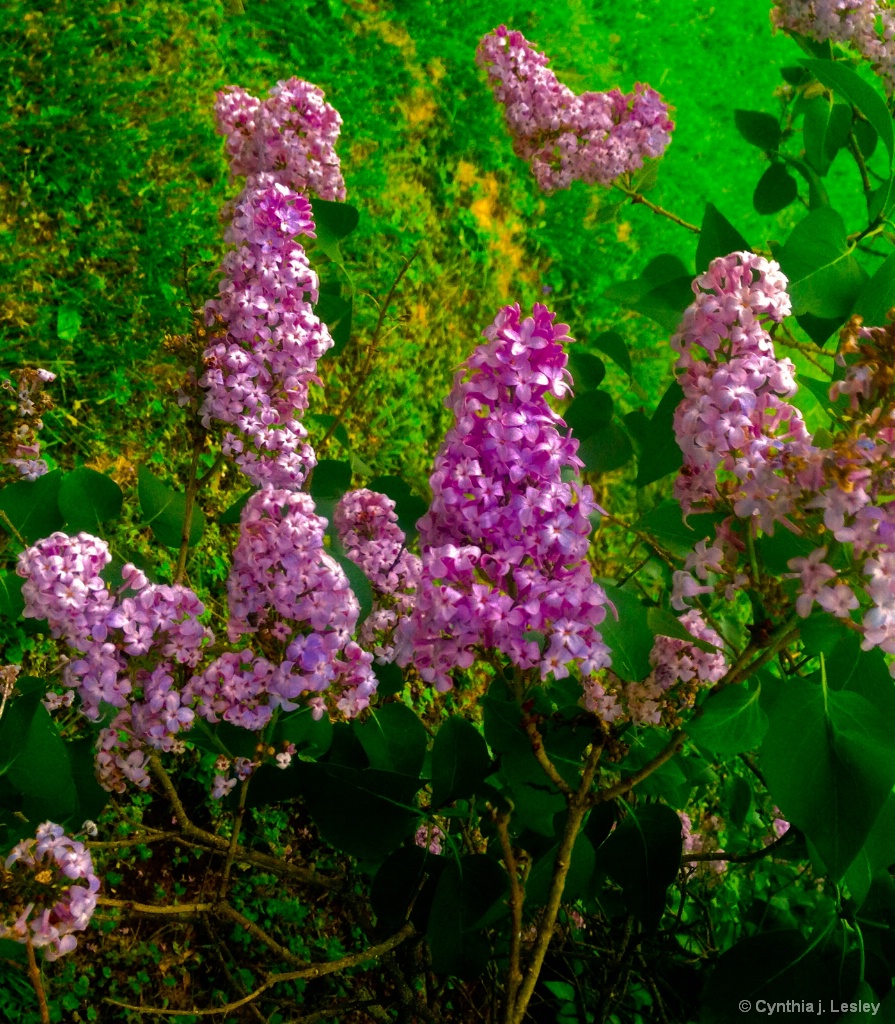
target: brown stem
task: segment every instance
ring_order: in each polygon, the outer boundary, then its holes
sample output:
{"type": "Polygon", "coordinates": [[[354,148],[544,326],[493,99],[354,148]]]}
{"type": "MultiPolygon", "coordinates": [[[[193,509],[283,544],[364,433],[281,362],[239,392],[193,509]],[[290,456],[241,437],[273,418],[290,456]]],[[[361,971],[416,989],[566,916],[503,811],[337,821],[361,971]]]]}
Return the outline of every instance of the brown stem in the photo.
{"type": "Polygon", "coordinates": [[[536,723],[533,719],[527,718],[524,724],[525,730],[528,735],[535,758],[547,777],[557,787],[567,800],[572,797],[573,791],[561,776],[544,749],[543,740],[536,723]]]}
{"type": "Polygon", "coordinates": [[[251,779],[251,774],[241,782],[237,811],[234,819],[233,830],[221,878],[219,890],[219,899],[223,900],[226,898],[230,875],[238,846],[238,842],[241,831],[245,810],[247,792],[251,779]]]}
{"type": "Polygon", "coordinates": [[[571,863],[572,851],[585,815],[591,804],[591,790],[603,746],[595,746],[590,749],[578,789],[571,795],[566,825],[556,858],[548,898],[535,941],[533,952],[511,1013],[506,1016],[506,1024],[522,1024],[545,958],[559,911],[566,880],[571,863]]]}
{"type": "Polygon", "coordinates": [[[216,911],[220,916],[228,918],[236,923],[248,933],[277,955],[280,959],[298,969],[304,969],[312,965],[304,961],[264,932],[259,926],[247,918],[224,901],[216,906],[216,911]]]}
{"type": "Polygon", "coordinates": [[[701,228],[693,224],[686,221],[675,214],[653,203],[647,199],[640,193],[630,189],[614,181],[614,186],[630,198],[633,204],[642,204],[656,214],[662,216],[694,233],[701,234],[701,228]]]}
{"type": "Polygon", "coordinates": [[[595,805],[611,801],[628,792],[663,765],[682,749],[687,736],[685,730],[678,730],[672,736],[665,748],[633,774],[627,778],[593,795],[592,801],[595,805]]]}
{"type": "Polygon", "coordinates": [[[36,995],[39,1007],[41,1024],[50,1024],[50,1017],[45,993],[43,987],[39,968],[37,963],[30,931],[26,931],[26,943],[28,962],[28,974],[36,995]]]}
{"type": "Polygon", "coordinates": [[[173,1010],[129,1004],[108,998],[104,1000],[107,1004],[116,1006],[142,1014],[153,1014],[161,1016],[211,1016],[232,1012],[252,1002],[276,984],[288,981],[320,977],[353,967],[372,959],[376,959],[398,946],[414,932],[412,923],[407,923],[394,935],[380,943],[358,953],[351,954],[334,961],[310,965],[298,970],[270,975],[264,983],[246,997],[231,1003],[208,1009],[173,1010]]]}
{"type": "Polygon", "coordinates": [[[518,990],[523,980],[520,961],[521,957],[522,912],[524,900],[524,893],[519,881],[517,863],[513,852],[508,830],[509,814],[497,812],[495,820],[505,866],[509,877],[511,922],[510,955],[504,1020],[506,1024],[512,1024],[512,1016],[518,990]]]}
{"type": "Polygon", "coordinates": [[[146,904],[130,900],[122,900],[101,896],[97,896],[97,905],[117,908],[138,913],[163,916],[172,916],[191,915],[211,912],[216,906],[212,903],[196,903],[165,905],[146,904]]]}

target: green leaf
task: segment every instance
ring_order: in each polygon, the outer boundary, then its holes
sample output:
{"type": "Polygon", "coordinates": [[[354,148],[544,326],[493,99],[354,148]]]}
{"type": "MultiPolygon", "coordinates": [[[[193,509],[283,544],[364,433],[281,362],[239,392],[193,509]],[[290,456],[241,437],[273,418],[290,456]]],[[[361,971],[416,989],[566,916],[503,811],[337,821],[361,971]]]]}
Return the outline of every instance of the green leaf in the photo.
{"type": "MultiPolygon", "coordinates": [[[[144,525],[149,525],[156,539],[163,545],[174,548],[180,547],[186,510],[186,495],[157,479],[144,464],[138,468],[138,496],[141,509],[145,521],[144,525]]],[[[204,515],[194,502],[189,531],[189,545],[194,547],[201,539],[204,527],[204,515]]]]}
{"type": "Polygon", "coordinates": [[[10,619],[19,619],[24,609],[25,603],[22,594],[24,579],[11,572],[3,571],[0,575],[0,615],[10,619]]]}
{"type": "Polygon", "coordinates": [[[610,580],[600,580],[609,600],[618,612],[618,620],[611,609],[607,609],[607,614],[599,628],[604,641],[611,648],[613,672],[626,682],[636,682],[645,678],[650,671],[649,657],[655,638],[648,621],[648,609],[642,605],[637,591],[616,587],[610,580]]]}
{"type": "Polygon", "coordinates": [[[34,481],[20,481],[6,486],[0,492],[0,512],[5,514],[6,520],[0,515],[0,525],[10,533],[17,533],[30,545],[63,528],[64,521],[58,507],[58,498],[62,477],[62,472],[57,470],[39,477],[34,481]]]}
{"type": "Polygon", "coordinates": [[[845,881],[852,896],[860,907],[869,893],[874,878],[879,872],[886,871],[895,863],[895,795],[890,794],[863,847],[846,872],[845,881]]]}
{"type": "Polygon", "coordinates": [[[0,720],[0,776],[6,773],[16,760],[26,744],[31,724],[41,706],[42,692],[34,692],[13,697],[10,699],[0,720]]]}
{"type": "Polygon", "coordinates": [[[770,727],[761,750],[761,763],[771,794],[784,815],[813,842],[835,881],[841,878],[862,847],[895,784],[895,743],[890,729],[873,704],[855,692],[839,691],[803,679],[791,678],[770,708],[770,727]]]}
{"type": "Polygon", "coordinates": [[[595,391],[582,394],[574,399],[565,412],[563,417],[567,425],[579,440],[583,440],[607,426],[612,418],[614,405],[611,397],[606,391],[595,391]]]}
{"type": "Polygon", "coordinates": [[[879,137],[876,131],[869,122],[861,120],[856,120],[852,126],[852,131],[855,136],[857,143],[862,155],[865,159],[869,159],[875,151],[879,137]]]}
{"type": "Polygon", "coordinates": [[[56,333],[60,340],[67,341],[73,341],[77,336],[80,330],[82,320],[79,310],[70,307],[64,306],[57,311],[56,326],[56,333]]]}
{"type": "Polygon", "coordinates": [[[325,498],[339,499],[351,489],[352,473],[350,463],[331,459],[321,459],[314,468],[310,488],[310,492],[315,501],[325,498]]]}
{"type": "Polygon", "coordinates": [[[234,502],[219,516],[218,521],[219,525],[234,525],[240,522],[242,512],[251,496],[255,493],[256,489],[252,487],[242,495],[234,502]]]}
{"type": "Polygon", "coordinates": [[[357,629],[371,612],[373,603],[373,594],[371,585],[366,575],[352,560],[332,547],[327,553],[336,560],[344,571],[353,592],[358,601],[360,608],[357,624],[357,629]]]}
{"type": "Polygon", "coordinates": [[[799,86],[807,83],[811,77],[806,68],[799,66],[787,66],[780,68],[781,75],[786,83],[795,86],[799,86]]]}
{"type": "Polygon", "coordinates": [[[575,390],[579,394],[597,389],[604,379],[606,372],[605,364],[597,357],[589,353],[574,348],[569,352],[568,365],[573,378],[575,390]]]}
{"type": "MultiPolygon", "coordinates": [[[[586,834],[582,831],[575,840],[563,895],[563,902],[570,903],[587,896],[593,880],[595,868],[595,851],[586,834]]],[[[560,849],[560,843],[556,843],[539,856],[530,870],[525,885],[526,908],[535,908],[546,904],[558,854],[560,849]]]]}
{"type": "Polygon", "coordinates": [[[330,201],[314,198],[311,203],[316,232],[318,239],[340,242],[354,231],[358,226],[360,214],[357,208],[345,202],[330,201]]]}
{"type": "Polygon", "coordinates": [[[102,523],[115,519],[120,515],[123,504],[123,492],[112,479],[104,474],[84,466],[64,475],[61,482],[58,499],[59,509],[65,519],[65,524],[69,533],[85,532],[96,534],[102,523]]]}
{"type": "Polygon", "coordinates": [[[56,725],[42,704],[38,703],[31,714],[24,740],[15,758],[7,768],[6,779],[27,798],[35,815],[52,816],[53,821],[61,821],[73,813],[77,806],[77,799],[71,767],[65,744],[60,736],[56,725]]]}
{"type": "Polygon", "coordinates": [[[819,95],[806,103],[805,112],[803,138],[807,160],[820,176],[826,175],[836,154],[841,147],[846,144],[852,118],[851,108],[841,104],[835,104],[829,99],[819,95]]]}
{"type": "Polygon", "coordinates": [[[802,62],[812,75],[828,88],[847,100],[866,116],[882,141],[889,155],[890,168],[895,152],[895,134],[891,117],[885,101],[879,93],[862,79],[858,74],[844,63],[826,60],[809,60],[802,62]]]}
{"type": "Polygon", "coordinates": [[[789,279],[793,310],[796,315],[807,313],[820,317],[844,319],[848,314],[866,278],[866,273],[851,253],[842,216],[831,208],[823,207],[810,213],[796,225],[778,256],[782,269],[789,279]]]}
{"type": "Polygon", "coordinates": [[[390,854],[416,827],[419,812],[414,808],[414,798],[422,783],[419,779],[371,768],[359,770],[335,764],[320,764],[294,760],[291,766],[282,775],[293,773],[305,803],[324,840],[347,854],[366,860],[378,860],[390,854]]]}
{"type": "Polygon", "coordinates": [[[366,721],[355,720],[352,724],[358,739],[369,757],[371,767],[396,772],[403,775],[418,777],[422,768],[428,743],[428,733],[416,714],[403,704],[392,703],[371,711],[366,721]]]}
{"type": "Polygon", "coordinates": [[[491,772],[491,761],[485,739],[471,723],[459,716],[452,716],[445,721],[436,735],[432,753],[432,806],[439,807],[457,799],[471,796],[478,785],[491,772]]]}
{"type": "Polygon", "coordinates": [[[398,849],[381,865],[373,880],[371,890],[371,904],[380,924],[392,930],[397,930],[408,917],[420,933],[426,931],[438,882],[444,870],[451,862],[447,856],[433,855],[426,849],[413,845],[398,849]]]}
{"type": "Polygon", "coordinates": [[[591,346],[604,354],[615,362],[628,376],[632,376],[632,364],[628,347],[621,335],[617,332],[609,331],[599,335],[591,342],[591,346]]]}
{"type": "MultiPolygon", "coordinates": [[[[683,399],[683,391],[678,381],[673,381],[663,396],[648,425],[646,442],[642,443],[635,484],[639,487],[643,487],[679,470],[683,462],[681,451],[677,443],[673,427],[674,415],[677,407],[683,399]]],[[[627,426],[629,421],[626,416],[625,421],[627,426]]]]}
{"type": "Polygon", "coordinates": [[[707,653],[715,653],[720,649],[707,641],[695,637],[679,620],[675,615],[664,609],[657,607],[650,607],[647,612],[647,624],[655,636],[664,636],[685,641],[698,649],[707,653]]]}
{"type": "Polygon", "coordinates": [[[676,330],[683,312],[693,299],[692,275],[678,256],[671,254],[661,254],[649,262],[639,279],[631,281],[616,283],[604,292],[604,297],[619,302],[625,306],[649,317],[668,330],[676,330]]]}
{"type": "Polygon", "coordinates": [[[374,662],[372,667],[377,679],[377,695],[381,697],[391,696],[402,691],[405,685],[403,673],[399,666],[393,663],[381,665],[374,662]]]}
{"type": "Polygon", "coordinates": [[[768,729],[768,716],[759,703],[761,685],[757,680],[751,683],[728,686],[702,703],[702,715],[695,715],[685,726],[687,732],[697,743],[722,759],[755,749],[762,741],[768,729]]]}
{"type": "Polygon", "coordinates": [[[670,499],[663,502],[653,510],[643,515],[637,524],[639,530],[654,537],[660,547],[678,555],[687,555],[701,539],[715,539],[716,528],[724,519],[724,515],[713,513],[692,513],[684,519],[680,503],[670,499]]]}
{"type": "Polygon", "coordinates": [[[305,707],[288,713],[279,718],[276,724],[272,741],[275,746],[286,743],[295,744],[297,755],[315,759],[321,757],[328,752],[332,743],[333,735],[333,724],[328,715],[324,714],[318,721],[314,719],[311,708],[305,707]]]}
{"type": "Polygon", "coordinates": [[[874,273],[864,284],[855,300],[852,312],[861,315],[866,326],[884,326],[887,321],[887,312],[895,306],[895,253],[893,253],[878,267],[874,273]]]}
{"type": "Polygon", "coordinates": [[[770,215],[780,211],[797,199],[798,195],[798,184],[790,174],[783,163],[772,163],[765,171],[757,184],[753,197],[753,205],[757,213],[764,215],[770,215]]]}
{"type": "Polygon", "coordinates": [[[682,846],[681,820],[673,810],[660,803],[633,809],[596,852],[596,866],[604,871],[621,886],[627,910],[640,920],[647,931],[654,931],[664,913],[667,887],[675,880],[680,869],[682,846]]]}
{"type": "Polygon", "coordinates": [[[621,468],[634,458],[634,450],[629,435],[618,423],[611,422],[584,439],[581,443],[577,453],[584,463],[586,471],[594,473],[606,473],[621,468]]]}
{"type": "Polygon", "coordinates": [[[504,898],[508,885],[506,873],[496,860],[483,854],[473,854],[451,861],[443,871],[438,882],[430,915],[427,938],[432,958],[432,969],[436,972],[469,980],[479,975],[486,966],[490,950],[488,942],[474,929],[497,902],[504,898]]]}
{"type": "Polygon", "coordinates": [[[739,109],[734,109],[734,118],[737,130],[746,141],[762,150],[773,152],[779,148],[782,133],[777,118],[770,114],[763,112],[739,109]]]}
{"type": "Polygon", "coordinates": [[[752,788],[744,778],[738,775],[732,774],[725,780],[723,791],[723,798],[729,820],[738,828],[743,828],[747,816],[751,808],[752,802],[752,788]]]}
{"type": "MultiPolygon", "coordinates": [[[[706,203],[695,258],[697,273],[701,274],[707,270],[712,260],[739,251],[750,251],[751,247],[743,237],[712,203],[706,203]]],[[[691,289],[690,302],[693,297],[691,289]]]]}
{"type": "Polygon", "coordinates": [[[338,356],[344,349],[350,339],[353,314],[353,299],[350,295],[347,299],[339,295],[321,294],[314,308],[316,315],[327,325],[334,343],[328,354],[332,356],[338,356]]]}

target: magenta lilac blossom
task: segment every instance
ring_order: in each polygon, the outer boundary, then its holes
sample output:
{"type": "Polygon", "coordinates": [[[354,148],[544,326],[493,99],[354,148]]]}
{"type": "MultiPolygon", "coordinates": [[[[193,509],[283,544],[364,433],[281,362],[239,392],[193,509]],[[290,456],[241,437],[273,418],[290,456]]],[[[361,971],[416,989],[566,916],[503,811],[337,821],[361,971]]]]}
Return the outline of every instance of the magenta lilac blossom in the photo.
{"type": "Polygon", "coordinates": [[[574,180],[607,185],[623,174],[641,168],[645,158],[661,157],[669,143],[674,124],[668,119],[668,109],[657,92],[639,82],[628,95],[619,91],[574,93],[547,67],[548,57],[534,49],[521,33],[501,26],[482,38],[475,56],[479,65],[486,68],[496,101],[502,104],[516,154],[529,162],[540,187],[548,193],[569,187],[574,180]]]}
{"type": "Polygon", "coordinates": [[[574,477],[566,483],[563,472],[578,473],[577,443],[546,398],[568,396],[571,381],[562,344],[569,341],[567,325],[554,325],[554,315],[543,305],[535,305],[532,316],[523,320],[518,306],[506,306],[484,333],[486,339],[458,374],[446,403],[456,417],[438,454],[430,481],[433,502],[419,524],[423,568],[412,615],[398,624],[398,663],[414,663],[424,679],[443,691],[451,686],[451,671],[470,667],[480,650],[496,649],[521,669],[535,669],[543,679],[568,676],[573,668],[585,676],[609,664],[609,652],[597,628],[605,616],[606,595],[594,581],[587,557],[591,513],[596,509],[591,489],[574,477]]]}
{"type": "Polygon", "coordinates": [[[345,187],[335,146],[341,130],[342,120],[338,112],[326,101],[322,90],[309,82],[293,77],[277,84],[270,92],[270,97],[262,101],[235,85],[217,94],[215,108],[218,131],[227,138],[226,146],[233,176],[246,176],[248,188],[259,175],[264,175],[296,192],[310,193],[326,200],[345,200],[345,187]]]}
{"type": "Polygon", "coordinates": [[[95,910],[100,882],[94,871],[91,855],[82,842],[65,835],[62,826],[46,822],[38,827],[35,838],[23,840],[13,847],[0,874],[0,891],[3,895],[0,923],[0,937],[44,949],[45,960],[53,960],[72,951],[77,945],[76,933],[86,929],[95,910]]]}

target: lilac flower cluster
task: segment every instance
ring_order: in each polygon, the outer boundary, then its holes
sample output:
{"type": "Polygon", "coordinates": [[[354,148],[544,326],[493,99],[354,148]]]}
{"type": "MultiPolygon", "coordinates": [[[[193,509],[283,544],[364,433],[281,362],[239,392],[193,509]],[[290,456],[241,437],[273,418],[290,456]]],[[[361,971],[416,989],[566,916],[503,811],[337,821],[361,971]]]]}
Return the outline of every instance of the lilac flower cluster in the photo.
{"type": "Polygon", "coordinates": [[[644,159],[662,156],[674,127],[668,116],[668,109],[657,92],[638,82],[630,95],[615,89],[605,93],[589,92],[578,95],[557,80],[555,73],[547,68],[548,58],[534,49],[521,33],[501,26],[482,38],[475,56],[479,65],[487,69],[496,101],[504,105],[507,125],[512,136],[514,152],[529,162],[540,187],[547,192],[568,188],[574,180],[607,185],[623,174],[641,168],[644,159]]]}
{"type": "Polygon", "coordinates": [[[205,371],[199,382],[207,392],[200,412],[206,429],[214,419],[236,428],[225,435],[224,449],[254,484],[298,488],[316,460],[300,418],[307,406],[309,383],[317,382],[316,363],[333,344],[327,328],[314,313],[311,304],[317,301],[318,279],[295,235],[315,236],[309,201],[278,182],[242,191],[226,239],[236,246],[225,257],[219,298],[205,304],[208,324],[222,323],[227,331],[216,333],[204,354],[205,371]]]}
{"type": "MultiPolygon", "coordinates": [[[[319,718],[326,709],[324,694],[331,691],[337,709],[350,718],[367,706],[377,683],[371,668],[372,656],[352,640],[360,609],[342,568],[324,549],[324,533],[328,521],[316,515],[313,501],[308,494],[266,487],[252,495],[241,514],[241,530],[228,583],[231,641],[260,630],[285,649],[275,668],[252,660],[248,669],[240,669],[240,662],[221,659],[212,667],[218,675],[204,683],[239,716],[262,714],[254,705],[264,684],[271,704],[290,710],[296,707],[295,698],[309,692],[315,695],[308,701],[319,718]],[[224,697],[224,682],[230,689],[230,696],[224,697]]],[[[196,686],[197,695],[207,693],[196,686]]]]}
{"type": "Polygon", "coordinates": [[[374,590],[374,606],[362,625],[359,640],[364,647],[372,649],[380,663],[391,662],[395,657],[394,634],[399,622],[411,613],[421,572],[421,560],[407,550],[405,534],[399,527],[394,501],[387,496],[364,488],[348,492],[339,500],[334,513],[334,526],[347,555],[367,576],[374,590]]]}
{"type": "Polygon", "coordinates": [[[719,650],[706,652],[684,640],[661,635],[656,636],[650,656],[651,672],[645,680],[625,684],[612,673],[607,671],[600,681],[595,680],[586,690],[585,706],[608,722],[630,721],[640,725],[661,724],[675,727],[680,724],[680,712],[693,706],[700,687],[711,685],[721,680],[729,667],[721,649],[723,641],[716,631],[707,625],[699,611],[694,609],[679,617],[679,622],[696,639],[707,641],[719,650]]]}
{"type": "Polygon", "coordinates": [[[74,933],[85,930],[95,910],[100,881],[94,873],[91,855],[82,843],[65,835],[62,827],[48,821],[38,827],[35,839],[22,840],[12,850],[5,862],[5,871],[0,874],[0,906],[5,917],[0,917],[0,938],[26,943],[30,940],[34,947],[45,949],[44,958],[51,961],[73,950],[78,942],[74,933]]]}
{"type": "Polygon", "coordinates": [[[396,660],[404,666],[412,660],[424,679],[443,691],[451,686],[451,670],[470,667],[479,648],[499,650],[519,667],[562,679],[575,667],[585,676],[609,664],[609,652],[596,628],[605,616],[606,595],[594,581],[587,559],[591,514],[596,508],[590,488],[573,479],[565,483],[562,471],[578,471],[577,441],[561,431],[566,427],[545,396],[566,397],[571,380],[562,343],[569,340],[566,325],[556,325],[546,306],[535,305],[532,317],[522,320],[519,306],[505,306],[484,334],[487,338],[457,375],[446,404],[456,417],[437,456],[430,482],[433,497],[429,510],[419,523],[423,567],[412,616],[398,623],[396,660]]]}
{"type": "Polygon", "coordinates": [[[445,837],[443,830],[437,825],[430,822],[424,822],[420,826],[415,834],[414,839],[416,846],[426,849],[431,855],[440,855],[443,849],[442,845],[442,841],[445,837]]]}
{"type": "Polygon", "coordinates": [[[850,46],[871,63],[882,79],[888,93],[895,91],[895,12],[887,5],[874,0],[774,0],[771,16],[772,23],[783,30],[812,38],[820,42],[828,41],[850,46]]]}
{"type": "Polygon", "coordinates": [[[227,138],[226,147],[233,175],[246,176],[248,186],[252,187],[259,176],[281,183],[296,192],[312,193],[326,200],[345,200],[345,187],[335,146],[341,130],[342,120],[338,112],[325,101],[323,90],[310,83],[294,77],[277,84],[270,92],[269,98],[262,101],[235,85],[217,94],[215,109],[218,131],[227,138]]]}
{"type": "MultiPolygon", "coordinates": [[[[688,853],[694,854],[712,852],[718,850],[717,834],[722,829],[722,822],[716,816],[710,815],[706,816],[701,823],[702,831],[698,832],[693,831],[692,820],[686,812],[678,812],[681,820],[682,850],[684,856],[688,853]]],[[[695,869],[701,867],[705,870],[721,875],[727,870],[727,862],[723,860],[709,861],[683,861],[695,869]]]]}
{"type": "Polygon", "coordinates": [[[15,468],[25,480],[33,481],[47,472],[47,464],[40,456],[40,445],[38,433],[43,427],[41,414],[52,407],[52,403],[43,390],[44,384],[55,381],[55,374],[43,369],[22,368],[11,371],[12,381],[6,380],[2,382],[2,388],[16,397],[16,412],[5,426],[0,442],[0,449],[5,450],[6,456],[0,461],[15,468]]]}
{"type": "Polygon", "coordinates": [[[65,670],[64,683],[77,690],[85,716],[97,721],[103,703],[121,709],[109,727],[101,731],[97,758],[101,779],[106,787],[122,791],[125,778],[146,786],[144,743],[159,750],[171,750],[177,734],[191,726],[194,716],[177,681],[178,666],[195,667],[212,635],[198,620],[205,608],[192,591],[185,587],[151,584],[137,568],[129,564],[122,569],[123,585],[113,594],[101,574],[112,558],[105,542],[84,532],[72,537],[58,531],[20,554],[17,571],[23,578],[24,616],[48,620],[53,636],[65,639],[73,654],[65,670]]]}

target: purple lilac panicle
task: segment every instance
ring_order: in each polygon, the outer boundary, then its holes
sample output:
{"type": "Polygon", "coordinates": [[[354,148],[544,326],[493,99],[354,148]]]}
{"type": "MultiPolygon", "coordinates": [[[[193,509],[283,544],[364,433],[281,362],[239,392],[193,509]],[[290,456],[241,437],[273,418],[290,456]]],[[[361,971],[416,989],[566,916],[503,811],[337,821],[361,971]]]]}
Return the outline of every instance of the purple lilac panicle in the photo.
{"type": "Polygon", "coordinates": [[[296,192],[310,192],[326,200],[345,200],[345,187],[335,146],[343,123],[340,115],[325,99],[323,91],[312,83],[293,77],[272,88],[268,99],[262,101],[235,85],[217,94],[215,106],[218,132],[226,137],[233,176],[246,176],[249,186],[258,175],[267,175],[296,192]]]}
{"type": "Polygon", "coordinates": [[[77,943],[76,932],[85,930],[95,910],[100,881],[94,873],[91,855],[82,843],[65,835],[62,826],[47,822],[37,828],[36,838],[23,840],[14,847],[5,862],[5,876],[0,873],[0,889],[5,917],[0,919],[0,937],[25,944],[30,939],[33,946],[45,949],[44,958],[52,961],[73,950],[77,943]]]}
{"type": "Polygon", "coordinates": [[[317,362],[333,343],[327,328],[312,311],[318,295],[318,279],[295,235],[315,235],[309,200],[276,182],[260,188],[246,188],[240,197],[226,239],[236,246],[225,258],[219,298],[205,304],[208,324],[223,323],[227,333],[217,334],[204,353],[205,372],[198,383],[207,391],[200,415],[207,429],[215,419],[236,428],[225,435],[224,446],[253,484],[298,488],[316,461],[300,418],[308,405],[308,385],[319,382],[316,371],[317,362]]]}
{"type": "Polygon", "coordinates": [[[882,78],[887,92],[891,94],[895,89],[895,12],[877,0],[776,0],[770,14],[772,23],[783,30],[812,38],[820,42],[828,41],[849,45],[871,63],[878,75],[882,78]]]}
{"type": "Polygon", "coordinates": [[[519,31],[511,31],[502,25],[482,38],[476,54],[477,63],[487,69],[496,101],[502,103],[516,154],[529,162],[540,187],[548,193],[569,187],[574,180],[607,185],[622,174],[641,168],[644,158],[661,156],[669,143],[674,124],[668,119],[668,109],[657,92],[638,82],[630,95],[615,89],[605,93],[589,92],[578,95],[558,81],[544,54],[535,50],[519,31]]]}
{"type": "Polygon", "coordinates": [[[359,640],[364,647],[372,649],[380,663],[389,663],[395,656],[394,636],[398,623],[412,611],[421,571],[421,559],[406,549],[404,532],[399,527],[394,501],[385,495],[363,488],[347,492],[335,506],[334,523],[340,541],[348,556],[366,575],[374,590],[373,608],[362,625],[359,640]]]}
{"type": "Polygon", "coordinates": [[[398,624],[396,661],[405,666],[412,660],[424,679],[443,691],[451,686],[451,670],[471,666],[478,648],[496,648],[522,669],[538,669],[542,679],[566,677],[573,667],[586,676],[609,663],[609,652],[596,628],[605,616],[606,595],[594,581],[586,558],[591,527],[588,516],[596,509],[591,489],[577,480],[563,481],[563,471],[580,469],[576,443],[545,396],[566,397],[571,383],[562,343],[569,340],[567,326],[553,324],[554,316],[544,305],[535,305],[532,316],[523,320],[518,305],[504,307],[484,334],[486,339],[458,374],[446,403],[456,418],[438,454],[430,481],[433,496],[429,511],[419,522],[423,569],[412,615],[398,624]]]}
{"type": "Polygon", "coordinates": [[[350,639],[356,627],[360,608],[342,568],[324,549],[324,532],[328,521],[316,515],[314,502],[308,494],[264,487],[250,497],[242,513],[240,534],[228,583],[230,615],[229,630],[232,642],[265,627],[285,645],[284,655],[266,684],[273,704],[292,710],[299,695],[313,693],[310,703],[317,718],[325,712],[324,692],[332,692],[337,709],[350,718],[367,706],[377,683],[371,668],[372,656],[350,639]]]}

